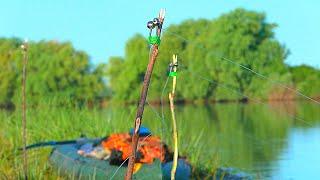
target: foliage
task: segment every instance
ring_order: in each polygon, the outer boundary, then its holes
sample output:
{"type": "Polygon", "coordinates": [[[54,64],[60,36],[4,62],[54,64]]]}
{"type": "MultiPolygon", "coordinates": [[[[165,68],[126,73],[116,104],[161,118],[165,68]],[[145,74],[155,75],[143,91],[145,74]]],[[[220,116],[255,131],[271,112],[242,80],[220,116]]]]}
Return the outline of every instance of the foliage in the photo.
{"type": "MultiPolygon", "coordinates": [[[[28,52],[29,58],[27,70],[27,91],[30,101],[37,102],[42,98],[53,96],[66,98],[75,102],[95,101],[105,96],[107,90],[103,81],[104,65],[102,64],[95,68],[89,63],[89,57],[85,52],[75,50],[70,43],[60,43],[53,41],[41,41],[37,43],[31,42],[29,45],[29,50],[28,52]]],[[[5,104],[19,101],[21,92],[22,58],[21,51],[19,48],[21,44],[21,40],[17,39],[0,39],[0,65],[1,69],[0,74],[0,104],[5,104]]]]}
{"type": "MultiPolygon", "coordinates": [[[[286,86],[296,89],[309,96],[319,96],[319,82],[320,74],[319,70],[305,65],[294,67],[290,67],[284,63],[289,51],[274,38],[274,29],[277,25],[267,22],[265,14],[241,9],[237,9],[210,21],[206,19],[187,20],[179,24],[171,25],[164,30],[160,49],[160,53],[153,72],[148,99],[150,101],[159,101],[167,92],[163,93],[164,86],[167,79],[167,69],[173,54],[178,54],[179,62],[177,92],[177,99],[190,101],[207,100],[239,100],[248,98],[263,99],[294,98],[295,94],[282,87],[286,86]],[[258,75],[243,67],[247,67],[263,75],[258,75]]],[[[147,43],[147,39],[141,35],[137,34],[127,41],[124,57],[110,57],[108,65],[100,64],[95,67],[90,64],[89,57],[85,52],[77,50],[68,42],[62,43],[51,41],[30,42],[29,55],[27,90],[30,101],[37,102],[41,99],[54,96],[57,101],[61,99],[78,103],[92,102],[112,96],[113,100],[119,102],[134,102],[138,100],[145,71],[148,61],[150,47],[147,43]]],[[[17,104],[20,100],[22,57],[20,48],[21,40],[16,38],[6,39],[2,38],[0,42],[0,105],[17,104]]]]}
{"type": "Polygon", "coordinates": [[[17,52],[16,48],[18,48],[21,43],[22,42],[18,39],[14,39],[8,40],[4,39],[0,39],[0,104],[4,105],[12,103],[12,98],[14,95],[16,88],[16,83],[14,83],[18,76],[16,64],[14,60],[15,59],[19,58],[19,54],[17,52]]]}
{"type": "Polygon", "coordinates": [[[125,60],[119,57],[114,57],[110,58],[107,70],[107,74],[110,78],[110,85],[113,91],[114,99],[131,101],[135,100],[139,97],[140,87],[140,82],[142,82],[144,77],[144,73],[149,52],[148,53],[148,49],[147,40],[140,35],[136,35],[131,39],[128,42],[125,49],[126,57],[125,55],[125,60]]]}
{"type": "MultiPolygon", "coordinates": [[[[237,9],[216,19],[210,20],[203,19],[195,20],[188,20],[176,25],[169,26],[164,32],[160,49],[160,54],[155,67],[148,99],[158,101],[161,96],[163,86],[166,79],[166,70],[171,58],[172,54],[178,54],[180,64],[178,80],[178,98],[188,100],[206,99],[209,100],[236,100],[246,98],[242,94],[250,97],[261,98],[268,98],[270,94],[277,93],[286,93],[285,89],[279,89],[275,81],[279,82],[287,86],[294,86],[292,79],[292,72],[284,62],[288,54],[288,50],[274,38],[274,30],[276,24],[266,22],[266,18],[265,14],[241,9],[237,9]],[[272,79],[271,81],[263,77],[244,69],[239,65],[247,67],[272,79]],[[202,79],[204,78],[209,79],[211,82],[202,79]]],[[[131,101],[137,100],[146,65],[148,62],[146,39],[140,35],[136,35],[128,41],[124,58],[119,57],[115,58],[111,58],[108,67],[108,73],[114,95],[114,100],[131,101]]]]}
{"type": "Polygon", "coordinates": [[[294,84],[296,84],[298,90],[310,96],[319,96],[320,84],[320,80],[319,82],[320,76],[320,72],[318,69],[305,65],[301,65],[299,66],[295,66],[290,68],[291,73],[292,72],[294,84]]]}

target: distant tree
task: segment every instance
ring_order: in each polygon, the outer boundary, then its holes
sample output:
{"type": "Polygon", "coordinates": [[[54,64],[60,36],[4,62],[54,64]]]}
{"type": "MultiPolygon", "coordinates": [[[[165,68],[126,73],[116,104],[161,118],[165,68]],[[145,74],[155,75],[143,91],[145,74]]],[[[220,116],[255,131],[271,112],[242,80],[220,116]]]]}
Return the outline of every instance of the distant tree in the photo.
{"type": "Polygon", "coordinates": [[[320,70],[307,65],[301,65],[299,66],[295,66],[290,68],[291,73],[292,71],[293,81],[297,89],[298,90],[309,96],[316,96],[320,97],[320,70]]]}
{"type": "MultiPolygon", "coordinates": [[[[212,23],[212,29],[205,40],[205,43],[209,52],[206,57],[206,64],[214,69],[215,79],[219,82],[228,84],[240,93],[255,96],[259,91],[263,91],[261,85],[266,82],[255,74],[239,66],[241,65],[268,76],[272,76],[272,74],[278,74],[279,77],[288,72],[286,65],[283,63],[287,55],[287,51],[278,41],[274,39],[274,35],[273,31],[276,26],[275,24],[267,23],[265,19],[265,14],[248,11],[241,9],[237,9],[227,14],[223,15],[212,23]],[[258,82],[253,80],[259,78],[258,82]]],[[[220,94],[216,94],[217,98],[220,98],[220,94]]]]}
{"type": "Polygon", "coordinates": [[[17,49],[21,45],[21,41],[18,39],[13,39],[9,40],[2,38],[0,40],[0,106],[6,106],[12,104],[12,99],[14,95],[15,91],[17,87],[15,82],[17,78],[18,74],[17,66],[16,65],[15,61],[19,56],[17,49]]]}
{"type": "MultiPolygon", "coordinates": [[[[39,102],[41,99],[49,97],[54,97],[67,102],[70,101],[77,102],[94,101],[100,98],[106,90],[105,82],[103,82],[103,65],[101,65],[97,68],[94,68],[89,62],[89,57],[85,52],[75,50],[70,43],[60,43],[53,41],[42,41],[38,42],[31,42],[29,45],[29,59],[28,68],[27,89],[27,93],[29,96],[29,102],[39,102]]],[[[0,83],[1,90],[0,99],[2,104],[19,100],[20,94],[19,88],[21,87],[21,71],[22,67],[21,52],[19,45],[21,44],[21,40],[17,39],[2,39],[0,42],[0,67],[5,68],[0,73],[0,83]]]]}
{"type": "Polygon", "coordinates": [[[132,101],[136,100],[139,96],[140,88],[140,84],[143,80],[145,71],[146,63],[147,65],[148,59],[149,51],[147,42],[145,38],[140,35],[136,35],[128,41],[125,50],[125,60],[119,57],[114,57],[110,58],[108,66],[107,74],[109,75],[110,79],[110,85],[113,91],[113,98],[117,100],[121,100],[132,101]]]}

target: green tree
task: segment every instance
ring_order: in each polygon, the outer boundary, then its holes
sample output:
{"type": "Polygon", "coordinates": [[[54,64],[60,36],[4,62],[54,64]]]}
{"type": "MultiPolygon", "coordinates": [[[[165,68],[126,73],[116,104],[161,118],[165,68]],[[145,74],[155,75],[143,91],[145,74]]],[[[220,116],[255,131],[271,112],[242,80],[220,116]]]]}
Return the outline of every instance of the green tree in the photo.
{"type": "MultiPolygon", "coordinates": [[[[29,57],[28,68],[27,93],[29,96],[29,102],[36,103],[45,98],[55,97],[55,98],[65,102],[77,102],[94,101],[100,99],[105,94],[106,88],[104,80],[103,82],[104,65],[102,64],[95,68],[90,64],[89,57],[85,52],[75,50],[71,44],[72,43],[59,43],[55,41],[41,41],[39,42],[31,42],[29,45],[29,49],[28,53],[29,57]]],[[[0,72],[0,86],[2,90],[0,96],[1,103],[19,102],[20,95],[22,62],[21,51],[19,47],[22,41],[18,39],[2,39],[0,45],[1,56],[0,57],[0,66],[5,69],[0,72]]]]}
{"type": "MultiPolygon", "coordinates": [[[[226,83],[235,89],[240,93],[254,96],[261,91],[261,87],[259,88],[265,81],[258,77],[253,73],[240,67],[239,65],[247,67],[265,75],[271,76],[276,73],[279,77],[288,72],[284,63],[284,60],[287,55],[287,51],[278,41],[274,39],[274,35],[273,31],[276,26],[275,24],[267,23],[266,20],[265,14],[251,11],[247,11],[243,9],[237,9],[222,16],[213,22],[211,33],[207,36],[205,44],[209,44],[207,48],[210,51],[206,58],[207,65],[215,69],[216,79],[219,82],[226,83]],[[258,82],[253,80],[259,78],[258,82]]],[[[218,93],[216,98],[220,98],[218,93]]]]}
{"type": "Polygon", "coordinates": [[[316,96],[320,96],[320,71],[317,69],[307,65],[302,65],[298,66],[295,66],[290,68],[293,78],[293,81],[297,89],[298,90],[309,96],[315,97],[316,96]]]}
{"type": "Polygon", "coordinates": [[[112,88],[113,92],[113,98],[117,100],[135,101],[139,96],[140,88],[141,90],[140,84],[143,80],[145,71],[146,63],[147,65],[148,59],[149,51],[146,39],[140,35],[136,35],[129,40],[126,46],[125,51],[125,60],[119,57],[114,57],[110,58],[108,66],[107,74],[108,74],[110,78],[109,83],[112,88]]]}
{"type": "Polygon", "coordinates": [[[16,65],[14,60],[18,58],[20,56],[19,55],[16,49],[21,45],[21,41],[19,39],[15,39],[7,40],[1,37],[0,42],[0,106],[10,106],[12,103],[12,99],[14,95],[16,87],[16,83],[14,83],[16,79],[18,74],[16,65]]]}
{"type": "MultiPolygon", "coordinates": [[[[158,100],[161,95],[161,90],[166,79],[166,70],[173,54],[178,54],[180,64],[178,90],[178,98],[190,100],[205,99],[221,100],[222,99],[239,99],[244,97],[236,93],[232,94],[226,88],[246,95],[258,97],[267,97],[269,93],[273,92],[275,87],[272,83],[240,67],[239,64],[245,66],[270,77],[278,80],[289,86],[292,85],[292,78],[288,66],[284,63],[289,51],[274,38],[274,32],[275,24],[266,22],[266,18],[265,14],[241,9],[237,9],[216,19],[210,20],[203,19],[195,20],[188,20],[176,25],[169,26],[164,32],[159,56],[152,79],[149,95],[149,100],[158,100]],[[202,79],[203,78],[212,80],[212,83],[202,79]]],[[[116,100],[124,100],[133,101],[138,99],[141,82],[147,62],[148,57],[146,53],[148,52],[146,39],[140,35],[136,35],[135,37],[129,40],[127,44],[125,58],[110,59],[109,69],[110,81],[116,100]],[[120,73],[112,73],[112,72],[124,71],[120,73]],[[129,66],[131,70],[126,70],[129,66]]]]}

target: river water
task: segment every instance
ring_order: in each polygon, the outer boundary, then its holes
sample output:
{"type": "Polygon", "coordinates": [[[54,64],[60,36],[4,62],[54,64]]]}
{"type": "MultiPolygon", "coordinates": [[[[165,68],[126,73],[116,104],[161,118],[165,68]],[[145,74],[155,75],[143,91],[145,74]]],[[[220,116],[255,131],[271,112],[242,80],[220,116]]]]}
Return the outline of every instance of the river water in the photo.
{"type": "MultiPolygon", "coordinates": [[[[320,107],[316,104],[305,102],[292,102],[288,103],[256,104],[235,104],[195,105],[185,105],[176,107],[176,115],[178,123],[179,135],[179,144],[180,152],[188,157],[194,162],[201,162],[208,164],[236,168],[251,173],[256,177],[260,179],[317,179],[320,171],[320,107]]],[[[160,107],[147,106],[144,117],[143,124],[151,129],[153,132],[163,136],[167,143],[171,144],[170,138],[171,126],[170,115],[168,107],[164,107],[163,120],[160,118],[162,115],[160,107]]],[[[111,110],[119,120],[128,122],[128,128],[133,123],[135,107],[115,111],[111,110]],[[130,116],[122,116],[125,114],[130,116]]]]}

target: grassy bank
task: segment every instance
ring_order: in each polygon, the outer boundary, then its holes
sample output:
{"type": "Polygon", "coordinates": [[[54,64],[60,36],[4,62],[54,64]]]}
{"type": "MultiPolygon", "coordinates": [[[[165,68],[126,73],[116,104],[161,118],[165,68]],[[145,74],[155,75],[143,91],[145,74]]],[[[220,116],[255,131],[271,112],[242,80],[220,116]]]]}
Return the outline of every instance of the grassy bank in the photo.
{"type": "MultiPolygon", "coordinates": [[[[27,112],[28,144],[49,140],[58,140],[75,139],[79,137],[83,134],[89,137],[101,137],[114,132],[127,132],[133,123],[133,116],[135,112],[135,107],[126,108],[125,111],[104,110],[68,107],[61,107],[46,105],[29,108],[27,112]]],[[[21,132],[21,112],[19,108],[14,111],[0,111],[0,121],[2,125],[0,128],[0,143],[1,147],[6,147],[0,149],[0,179],[18,179],[23,177],[22,164],[22,153],[17,150],[22,145],[21,132]]],[[[52,168],[48,162],[48,158],[51,148],[41,148],[28,151],[29,177],[32,179],[60,179],[56,171],[52,168]]],[[[162,136],[170,145],[170,130],[164,130],[165,134],[162,133],[162,126],[159,117],[157,121],[147,121],[147,126],[151,129],[154,134],[162,136]]],[[[190,161],[195,165],[199,163],[198,158],[200,154],[200,148],[187,148],[185,144],[183,153],[188,156],[190,161]]],[[[195,137],[187,142],[189,147],[199,144],[199,139],[195,137]]],[[[150,117],[155,115],[151,115],[153,110],[147,107],[147,113],[150,117]]],[[[188,133],[187,128],[180,134],[188,133]]],[[[201,163],[201,167],[209,166],[201,163]]],[[[213,167],[211,162],[210,167],[213,167]]]]}
{"type": "MultiPolygon", "coordinates": [[[[302,130],[318,126],[320,122],[320,113],[317,105],[303,101],[284,104],[272,103],[263,105],[259,103],[230,103],[209,105],[185,105],[176,107],[177,121],[178,125],[179,147],[182,156],[186,156],[196,170],[203,170],[207,173],[214,173],[216,168],[223,166],[239,168],[247,172],[256,173],[257,163],[271,163],[278,159],[279,155],[288,148],[287,140],[293,127],[302,130]],[[298,117],[295,120],[292,116],[298,117]]],[[[72,104],[61,107],[55,102],[46,102],[33,107],[29,106],[27,114],[28,120],[28,144],[48,140],[61,140],[76,139],[82,134],[92,137],[102,137],[113,132],[126,132],[132,127],[136,109],[136,106],[124,106],[110,107],[103,109],[75,108],[72,104]]],[[[18,106],[15,111],[0,110],[0,145],[4,148],[0,148],[0,179],[20,179],[22,174],[22,153],[17,150],[22,145],[21,138],[21,112],[18,106]]],[[[57,179],[61,178],[48,162],[48,158],[51,148],[42,148],[29,151],[29,174],[32,179],[57,179]]],[[[154,135],[159,135],[171,148],[171,122],[169,118],[161,119],[161,107],[146,105],[143,121],[143,125],[151,129],[154,135]]],[[[164,107],[164,117],[170,117],[169,107],[164,107]]]]}
{"type": "MultiPolygon", "coordinates": [[[[39,107],[28,111],[28,144],[41,141],[50,140],[58,140],[71,139],[79,137],[81,133],[85,133],[91,136],[100,136],[104,135],[112,129],[110,126],[103,126],[103,124],[111,125],[108,121],[98,118],[96,110],[88,111],[90,110],[71,109],[43,107],[39,107]]],[[[0,173],[1,176],[11,179],[15,179],[19,178],[22,172],[22,154],[17,149],[22,146],[21,135],[21,112],[17,110],[13,112],[0,112],[0,118],[2,123],[0,137],[0,144],[5,148],[1,148],[0,153],[1,160],[0,173]]],[[[41,148],[43,149],[29,151],[29,176],[38,179],[46,179],[49,177],[56,178],[56,174],[51,169],[47,162],[47,158],[51,148],[41,148]]]]}

